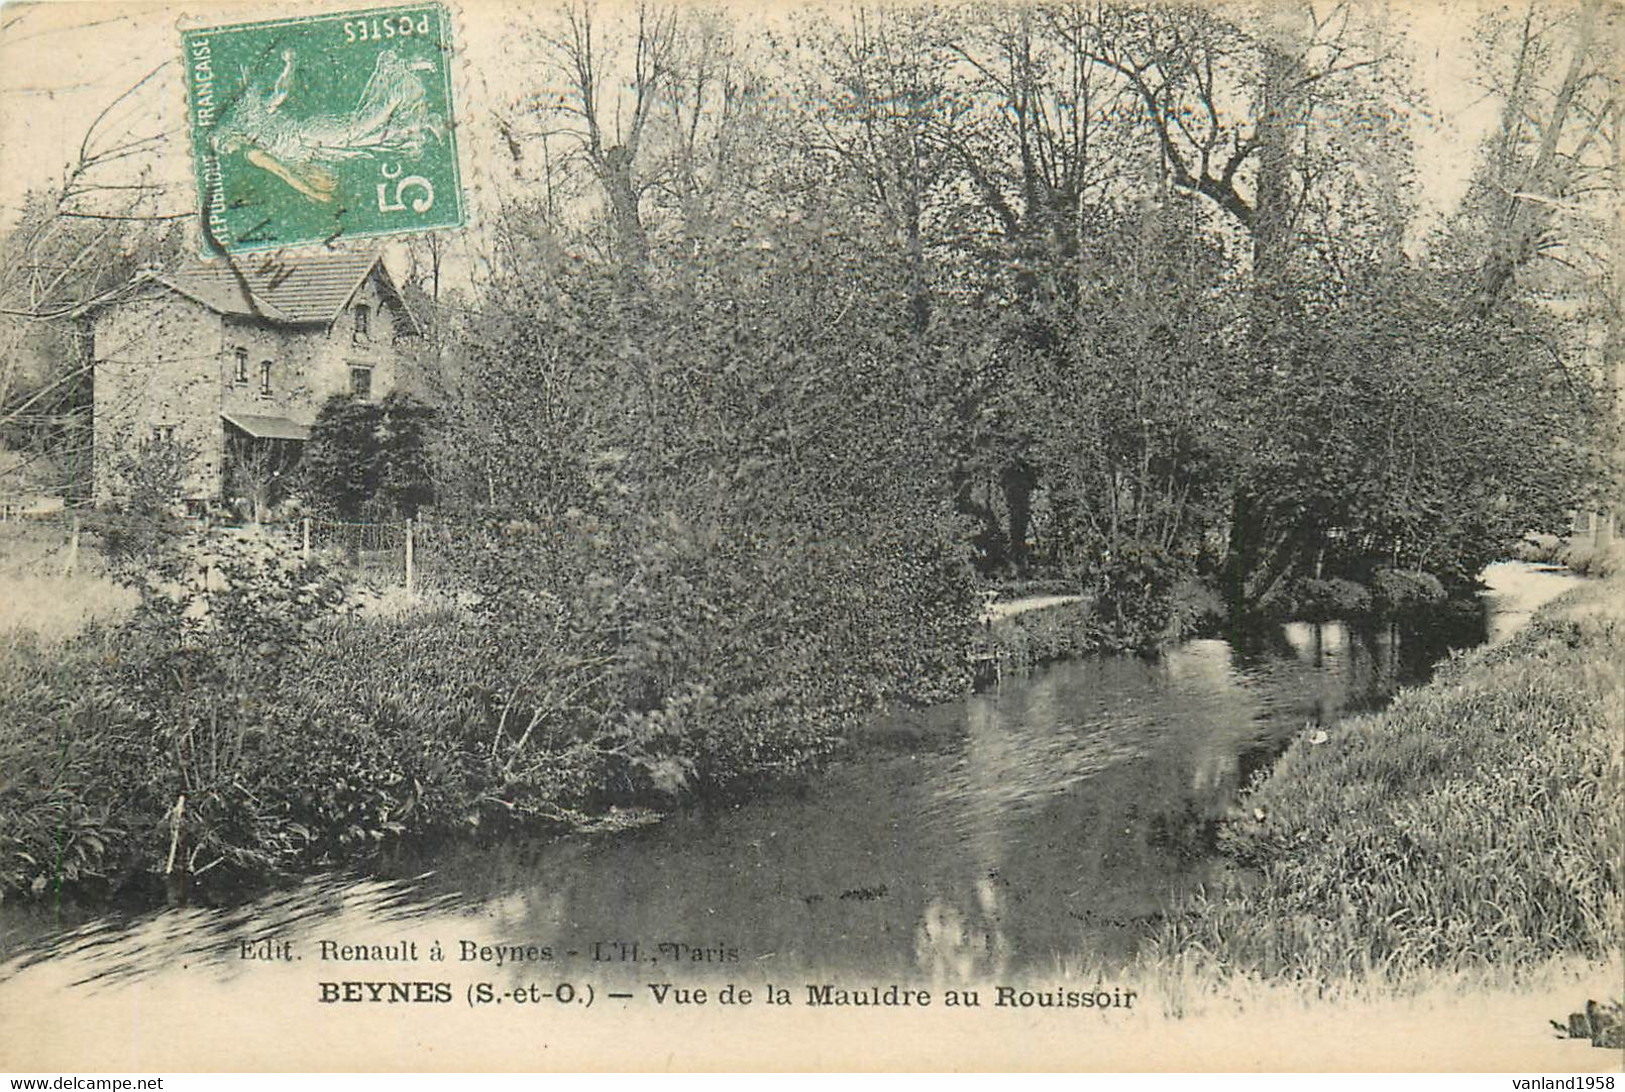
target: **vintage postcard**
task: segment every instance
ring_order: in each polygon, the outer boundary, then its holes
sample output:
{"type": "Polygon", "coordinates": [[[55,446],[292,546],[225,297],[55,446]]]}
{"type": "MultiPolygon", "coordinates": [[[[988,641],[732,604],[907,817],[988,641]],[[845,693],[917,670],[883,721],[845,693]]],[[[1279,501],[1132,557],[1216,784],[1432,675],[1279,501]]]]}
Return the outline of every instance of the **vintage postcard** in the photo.
{"type": "Polygon", "coordinates": [[[1494,1071],[1610,1089],[1625,1057],[1625,480],[1625,203],[1625,11],[1616,0],[980,0],[811,2],[89,0],[0,6],[0,1070],[10,1073],[659,1070],[1494,1071]]]}

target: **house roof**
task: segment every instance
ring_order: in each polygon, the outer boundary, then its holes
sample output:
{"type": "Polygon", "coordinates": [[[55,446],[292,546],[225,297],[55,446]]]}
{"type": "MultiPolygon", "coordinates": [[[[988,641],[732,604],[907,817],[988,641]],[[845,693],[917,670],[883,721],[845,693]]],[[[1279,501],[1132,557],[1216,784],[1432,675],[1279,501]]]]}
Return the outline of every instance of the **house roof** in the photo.
{"type": "Polygon", "coordinates": [[[376,252],[318,251],[244,256],[230,261],[189,259],[174,269],[149,275],[155,281],[222,315],[259,318],[282,324],[329,324],[335,321],[367,278],[377,269],[386,288],[416,331],[418,326],[376,252]]]}
{"type": "Polygon", "coordinates": [[[221,417],[252,437],[263,439],[294,440],[303,441],[309,438],[311,429],[284,417],[235,413],[222,413],[221,417]]]}

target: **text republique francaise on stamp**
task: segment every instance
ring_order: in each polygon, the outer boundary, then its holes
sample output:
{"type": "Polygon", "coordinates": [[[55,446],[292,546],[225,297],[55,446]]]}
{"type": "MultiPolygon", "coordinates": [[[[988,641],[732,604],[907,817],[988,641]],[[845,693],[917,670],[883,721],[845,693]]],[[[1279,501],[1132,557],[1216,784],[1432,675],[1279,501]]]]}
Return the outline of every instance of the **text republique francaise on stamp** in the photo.
{"type": "Polygon", "coordinates": [[[431,3],[188,30],[183,34],[193,151],[206,249],[228,253],[332,242],[346,238],[411,233],[463,224],[464,210],[450,82],[450,36],[446,11],[431,3]]]}

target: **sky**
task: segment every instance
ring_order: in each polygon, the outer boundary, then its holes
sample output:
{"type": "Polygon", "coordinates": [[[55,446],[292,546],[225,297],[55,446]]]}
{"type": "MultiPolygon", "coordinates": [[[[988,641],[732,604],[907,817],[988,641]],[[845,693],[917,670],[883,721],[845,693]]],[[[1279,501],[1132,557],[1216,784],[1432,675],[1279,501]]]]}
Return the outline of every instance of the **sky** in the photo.
{"type": "MultiPolygon", "coordinates": [[[[53,0],[0,6],[0,228],[12,224],[28,188],[59,183],[94,122],[93,150],[133,136],[167,133],[170,138],[150,154],[129,157],[122,167],[145,166],[166,186],[166,211],[196,207],[187,148],[184,72],[179,58],[182,28],[242,22],[296,12],[377,6],[363,2],[299,4],[211,0],[118,2],[103,0],[53,0]],[[148,82],[97,121],[120,94],[150,74],[148,82]]],[[[1416,81],[1431,108],[1413,130],[1425,219],[1447,215],[1464,192],[1479,143],[1496,119],[1497,105],[1471,84],[1475,66],[1468,31],[1489,0],[1388,0],[1394,24],[1407,27],[1416,81]]],[[[510,39],[514,24],[536,18],[555,5],[519,0],[449,0],[457,46],[456,101],[467,184],[477,218],[481,192],[505,156],[491,120],[524,91],[534,91],[535,74],[517,70],[510,39]]],[[[754,5],[735,0],[726,6],[751,16],[745,26],[767,25],[782,19],[786,4],[754,5]]]]}

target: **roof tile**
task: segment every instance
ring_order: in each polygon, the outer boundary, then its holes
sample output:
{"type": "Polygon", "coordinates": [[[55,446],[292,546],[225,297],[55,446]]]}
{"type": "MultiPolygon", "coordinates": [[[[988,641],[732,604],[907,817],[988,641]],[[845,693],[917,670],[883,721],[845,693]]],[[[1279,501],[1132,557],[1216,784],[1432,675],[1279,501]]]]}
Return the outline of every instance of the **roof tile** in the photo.
{"type": "Polygon", "coordinates": [[[156,278],[162,283],[221,314],[258,317],[285,324],[328,323],[336,319],[362,281],[382,258],[377,252],[320,251],[308,253],[250,256],[230,262],[193,259],[156,278]]]}

